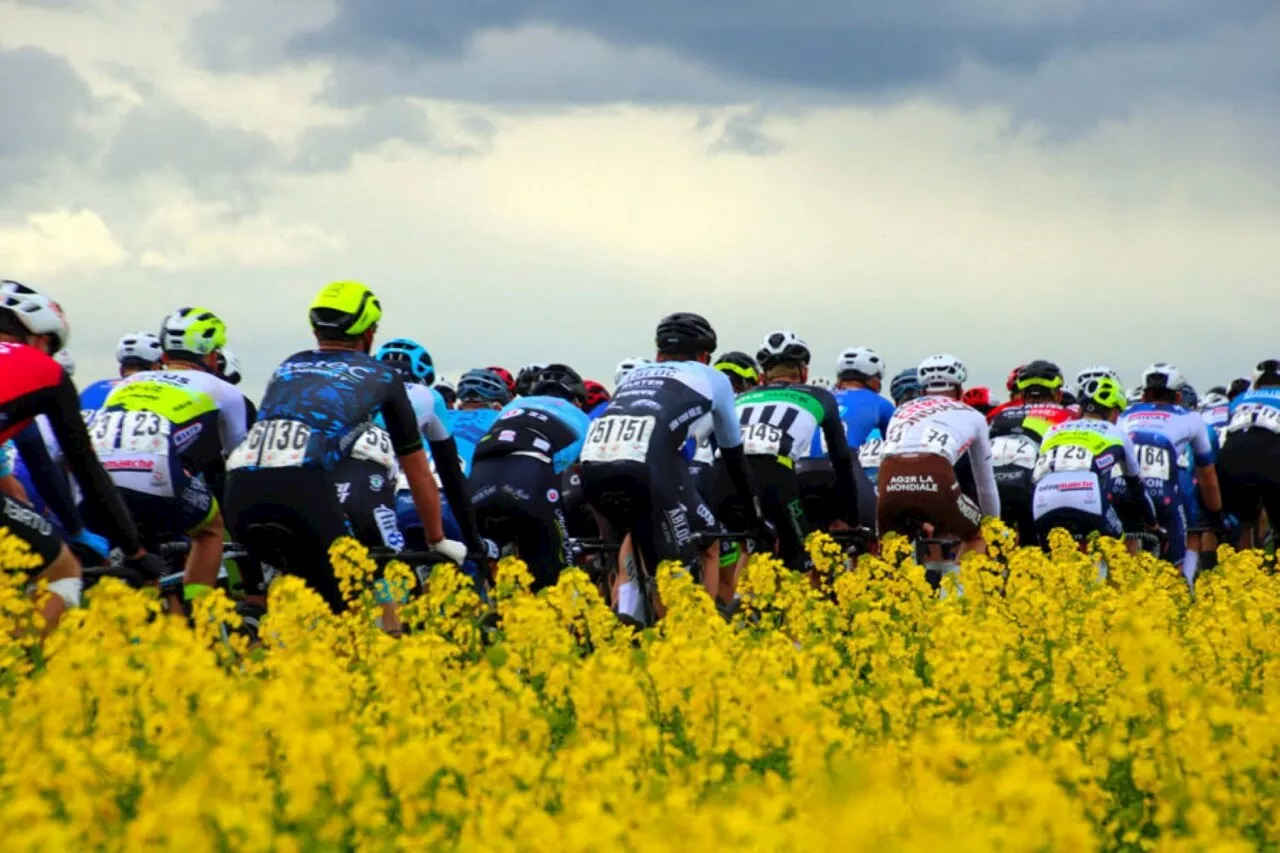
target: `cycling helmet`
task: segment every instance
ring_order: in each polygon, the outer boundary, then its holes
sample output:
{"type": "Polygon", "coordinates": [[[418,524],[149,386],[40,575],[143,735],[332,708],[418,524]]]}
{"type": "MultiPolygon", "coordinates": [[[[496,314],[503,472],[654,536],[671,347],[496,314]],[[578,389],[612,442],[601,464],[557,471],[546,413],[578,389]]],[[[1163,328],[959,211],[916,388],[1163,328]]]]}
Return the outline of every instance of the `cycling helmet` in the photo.
{"type": "Polygon", "coordinates": [[[119,342],[116,351],[116,357],[119,364],[123,366],[150,366],[160,362],[163,355],[163,350],[159,337],[149,332],[139,332],[134,334],[124,336],[119,342]]]}
{"type": "Polygon", "coordinates": [[[1142,378],[1142,388],[1150,390],[1168,390],[1176,392],[1181,390],[1186,384],[1185,379],[1177,367],[1171,364],[1162,362],[1154,364],[1145,371],[1142,378]]]}
{"type": "Polygon", "coordinates": [[[1064,382],[1061,370],[1057,365],[1047,360],[1037,359],[1025,365],[1019,370],[1015,384],[1015,391],[1024,392],[1033,387],[1040,387],[1055,391],[1062,388],[1064,382]]]}
{"type": "Polygon", "coordinates": [[[1254,375],[1254,383],[1265,377],[1269,379],[1280,379],[1280,359],[1267,359],[1258,363],[1255,368],[1254,375]]]}
{"type": "Polygon", "coordinates": [[[515,393],[519,396],[526,396],[530,395],[533,384],[536,378],[548,365],[544,363],[533,363],[520,368],[516,375],[516,389],[515,393]]]}
{"type": "Polygon", "coordinates": [[[456,403],[457,395],[454,385],[448,381],[443,379],[438,381],[434,384],[433,388],[441,397],[444,401],[447,409],[452,409],[456,403]]]}
{"type": "Polygon", "coordinates": [[[857,379],[883,378],[885,371],[884,362],[880,355],[870,348],[864,347],[856,347],[842,351],[837,360],[836,373],[838,379],[857,379]]]}
{"type": "Polygon", "coordinates": [[[1061,398],[1061,404],[1067,406],[1072,406],[1077,404],[1078,400],[1077,396],[1073,393],[1069,391],[1063,391],[1061,398]]]}
{"type": "Polygon", "coordinates": [[[232,385],[238,385],[242,380],[238,359],[233,352],[226,347],[222,347],[217,352],[217,372],[225,381],[232,385]]]}
{"type": "Polygon", "coordinates": [[[962,396],[962,402],[972,407],[980,409],[989,409],[991,406],[991,395],[990,391],[987,387],[977,386],[966,390],[962,396]]]}
{"type": "Polygon", "coordinates": [[[164,352],[169,354],[184,353],[199,356],[208,356],[226,344],[226,327],[222,320],[207,309],[196,307],[184,307],[169,315],[163,322],[159,335],[164,352]]]}
{"type": "Polygon", "coordinates": [[[606,388],[600,383],[594,380],[587,379],[583,381],[586,391],[586,410],[593,410],[602,403],[606,403],[610,401],[611,397],[606,388]]]}
{"type": "Polygon", "coordinates": [[[890,384],[890,394],[897,406],[911,397],[918,396],[921,390],[918,378],[918,370],[914,368],[906,368],[894,377],[890,384]]]}
{"type": "Polygon", "coordinates": [[[1011,394],[1015,393],[1018,377],[1023,368],[1023,365],[1019,365],[1011,370],[1006,382],[1006,390],[1011,394]]]}
{"type": "Polygon", "coordinates": [[[781,364],[802,364],[806,366],[810,363],[811,355],[808,345],[791,331],[784,330],[771,333],[763,340],[757,353],[757,360],[765,370],[781,364]]]}
{"type": "Polygon", "coordinates": [[[1220,407],[1229,405],[1230,399],[1224,391],[1215,388],[1206,393],[1200,402],[1202,410],[1220,407]]]}
{"type": "Polygon", "coordinates": [[[1188,383],[1184,384],[1180,392],[1181,398],[1181,404],[1188,409],[1194,409],[1198,407],[1200,397],[1193,386],[1188,383]]]}
{"type": "Polygon", "coordinates": [[[56,352],[67,346],[69,339],[69,327],[64,313],[57,302],[18,282],[4,279],[0,284],[0,309],[8,312],[29,335],[48,335],[50,339],[50,352],[56,352]]]}
{"type": "Polygon", "coordinates": [[[347,337],[359,337],[378,323],[383,315],[379,300],[366,285],[353,281],[339,281],[327,285],[317,294],[310,307],[310,321],[313,329],[347,337]]]}
{"type": "Polygon", "coordinates": [[[509,394],[514,398],[516,391],[516,380],[508,370],[499,366],[490,366],[485,368],[497,375],[504,383],[507,386],[509,394]]]}
{"type": "Polygon", "coordinates": [[[386,342],[377,351],[375,357],[380,361],[393,364],[417,382],[429,386],[435,377],[435,373],[432,359],[426,348],[411,339],[397,338],[386,342]]]}
{"type": "Polygon", "coordinates": [[[826,377],[815,377],[810,379],[808,384],[813,387],[827,389],[834,389],[834,384],[832,380],[826,377]]]}
{"type": "Polygon", "coordinates": [[[1127,394],[1128,403],[1133,404],[1139,403],[1142,401],[1143,393],[1143,388],[1140,386],[1130,389],[1127,394]]]}
{"type": "Polygon", "coordinates": [[[924,391],[939,391],[962,387],[967,378],[967,370],[960,360],[950,354],[937,354],[929,357],[922,361],[918,369],[918,381],[924,391]]]}
{"type": "Polygon", "coordinates": [[[1250,388],[1251,384],[1250,380],[1242,377],[1232,380],[1227,392],[1228,396],[1232,401],[1250,388]]]}
{"type": "Polygon", "coordinates": [[[76,369],[76,364],[70,352],[64,348],[57,351],[53,356],[54,360],[60,364],[68,377],[74,377],[76,369]]]}
{"type": "Polygon", "coordinates": [[[625,359],[618,364],[615,370],[615,389],[619,386],[632,371],[643,365],[652,363],[651,360],[643,357],[625,359]]]}
{"type": "Polygon", "coordinates": [[[1109,410],[1123,411],[1127,406],[1128,402],[1123,388],[1118,381],[1109,376],[1104,375],[1087,379],[1080,390],[1080,403],[1086,407],[1098,407],[1109,410]]]}
{"type": "Polygon", "coordinates": [[[715,369],[732,377],[736,377],[751,385],[758,384],[760,377],[759,367],[755,359],[745,353],[738,351],[730,351],[719,356],[714,365],[715,369]]]}
{"type": "Polygon", "coordinates": [[[584,381],[576,371],[566,365],[560,364],[550,364],[538,372],[532,385],[532,395],[548,395],[566,398],[572,400],[580,407],[585,406],[587,395],[584,381]]]}
{"type": "Polygon", "coordinates": [[[1120,384],[1120,377],[1118,373],[1108,367],[1101,365],[1096,365],[1087,367],[1078,372],[1075,378],[1075,386],[1077,391],[1081,391],[1088,380],[1098,378],[1105,376],[1115,380],[1117,384],[1120,384]]]}
{"type": "Polygon", "coordinates": [[[698,314],[682,312],[666,316],[659,323],[656,330],[655,342],[658,353],[673,355],[693,355],[714,352],[717,345],[717,335],[707,320],[698,314]]]}
{"type": "Polygon", "coordinates": [[[511,393],[505,381],[491,369],[472,369],[463,374],[458,383],[456,393],[457,399],[467,401],[477,400],[486,402],[504,404],[510,401],[511,393]]]}

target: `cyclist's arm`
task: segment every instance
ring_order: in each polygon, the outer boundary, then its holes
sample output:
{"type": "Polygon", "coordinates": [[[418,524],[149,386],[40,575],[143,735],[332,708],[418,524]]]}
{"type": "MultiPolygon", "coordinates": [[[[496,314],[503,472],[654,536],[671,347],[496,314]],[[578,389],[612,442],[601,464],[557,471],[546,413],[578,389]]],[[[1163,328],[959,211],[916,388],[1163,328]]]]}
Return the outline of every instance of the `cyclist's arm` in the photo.
{"type": "Polygon", "coordinates": [[[30,475],[32,483],[43,499],[56,516],[67,534],[74,537],[85,526],[76,507],[70,485],[63,473],[51,457],[35,419],[14,437],[14,442],[30,475]]]}
{"type": "Polygon", "coordinates": [[[877,428],[883,436],[896,409],[891,402],[881,397],[877,397],[880,402],[879,409],[879,415],[877,424],[877,428]]]}
{"type": "Polygon", "coordinates": [[[710,370],[711,375],[713,432],[728,476],[737,493],[752,509],[757,520],[765,518],[753,480],[746,465],[746,460],[732,386],[727,378],[718,371],[710,370]]]}
{"type": "Polygon", "coordinates": [[[994,475],[992,451],[986,422],[982,415],[975,411],[974,430],[975,437],[969,449],[972,467],[981,510],[986,515],[999,518],[1001,511],[1000,499],[994,475]]]}
{"type": "Polygon", "coordinates": [[[462,470],[458,450],[454,438],[448,437],[441,440],[429,441],[431,458],[435,461],[436,471],[440,479],[440,485],[457,521],[465,543],[473,548],[477,548],[480,540],[470,505],[465,476],[462,470]]]}
{"type": "Polygon", "coordinates": [[[566,425],[575,435],[575,440],[563,448],[554,455],[553,464],[557,473],[565,471],[571,467],[580,456],[587,434],[590,429],[592,421],[589,415],[573,407],[566,407],[562,412],[566,425]]]}
{"type": "Polygon", "coordinates": [[[835,514],[843,516],[843,520],[852,525],[858,521],[858,488],[853,476],[854,459],[845,435],[843,422],[840,417],[838,406],[833,395],[827,393],[818,396],[823,406],[823,418],[820,426],[827,450],[827,454],[833,466],[836,483],[837,506],[844,508],[843,514],[838,507],[835,514]]]}
{"type": "Polygon", "coordinates": [[[245,439],[252,420],[249,415],[246,397],[227,382],[219,386],[218,413],[218,426],[221,443],[224,453],[229,453],[245,439]]]}
{"type": "Polygon", "coordinates": [[[1133,443],[1127,434],[1122,433],[1122,454],[1120,462],[1128,499],[1137,507],[1147,525],[1153,527],[1158,526],[1158,518],[1153,501],[1140,476],[1140,468],[1133,443]]]}
{"type": "Polygon", "coordinates": [[[1187,416],[1192,426],[1190,430],[1193,461],[1199,481],[1199,489],[1206,508],[1211,513],[1222,512],[1222,503],[1219,483],[1214,463],[1213,448],[1204,429],[1198,428],[1199,417],[1192,413],[1187,416]]]}
{"type": "Polygon", "coordinates": [[[93,449],[87,429],[80,415],[79,398],[71,381],[64,377],[53,393],[52,404],[46,412],[63,452],[65,461],[84,495],[87,510],[93,510],[91,517],[103,528],[97,532],[106,535],[112,544],[120,547],[129,558],[144,553],[134,522],[115,485],[102,466],[93,449]]]}
{"type": "Polygon", "coordinates": [[[411,491],[414,504],[422,523],[429,544],[435,544],[445,538],[442,520],[442,510],[439,492],[426,455],[415,415],[402,380],[397,377],[391,380],[387,396],[379,411],[411,491]]]}

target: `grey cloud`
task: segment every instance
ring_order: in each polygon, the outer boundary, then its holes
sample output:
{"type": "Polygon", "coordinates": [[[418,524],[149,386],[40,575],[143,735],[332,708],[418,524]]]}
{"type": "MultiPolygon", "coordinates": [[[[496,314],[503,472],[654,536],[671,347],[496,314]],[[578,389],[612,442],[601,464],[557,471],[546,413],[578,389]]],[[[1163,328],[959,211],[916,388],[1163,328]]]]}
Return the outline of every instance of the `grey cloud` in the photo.
{"type": "Polygon", "coordinates": [[[463,156],[481,153],[486,150],[494,133],[494,127],[486,120],[477,117],[469,118],[459,124],[457,139],[451,139],[430,122],[426,109],[404,98],[361,109],[357,118],[344,125],[313,129],[304,135],[290,164],[291,168],[305,172],[345,170],[357,154],[374,149],[391,141],[400,141],[448,155],[463,156]]]}
{"type": "Polygon", "coordinates": [[[39,49],[24,48],[0,53],[0,189],[39,181],[61,162],[82,156],[90,150],[92,143],[78,127],[77,120],[93,110],[93,98],[86,84],[74,71],[66,60],[39,49]]]}
{"type": "MultiPolygon", "coordinates": [[[[757,156],[761,156],[777,153],[783,149],[782,144],[768,136],[764,129],[765,116],[763,112],[757,109],[750,112],[737,114],[730,117],[720,126],[720,135],[712,144],[710,150],[714,153],[743,153],[757,156]]],[[[704,121],[704,127],[712,123],[704,121]]]]}

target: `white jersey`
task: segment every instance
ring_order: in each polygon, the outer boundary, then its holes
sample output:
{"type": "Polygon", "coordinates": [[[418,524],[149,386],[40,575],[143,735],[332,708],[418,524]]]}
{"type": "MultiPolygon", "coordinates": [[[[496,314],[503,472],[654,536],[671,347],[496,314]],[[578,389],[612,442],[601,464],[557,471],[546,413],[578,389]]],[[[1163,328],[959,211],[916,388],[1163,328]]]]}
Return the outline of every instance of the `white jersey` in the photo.
{"type": "Polygon", "coordinates": [[[1033,517],[1037,520],[1054,510],[1073,509],[1096,515],[1109,515],[1114,518],[1110,480],[1119,477],[1139,477],[1140,469],[1134,446],[1128,435],[1120,426],[1103,420],[1082,418],[1058,424],[1045,435],[1034,473],[1036,485],[1033,500],[1033,517]]]}
{"type": "Polygon", "coordinates": [[[994,474],[987,419],[975,409],[947,396],[926,395],[906,403],[896,410],[886,429],[881,449],[882,460],[894,456],[925,453],[945,457],[954,468],[963,458],[968,457],[978,495],[980,507],[984,514],[995,516],[1000,514],[998,493],[994,474]]]}
{"type": "Polygon", "coordinates": [[[1138,455],[1142,478],[1150,485],[1155,481],[1169,482],[1177,478],[1177,468],[1203,467],[1214,463],[1214,452],[1206,425],[1197,413],[1169,404],[1143,403],[1129,408],[1121,418],[1120,425],[1140,449],[1138,455]]]}

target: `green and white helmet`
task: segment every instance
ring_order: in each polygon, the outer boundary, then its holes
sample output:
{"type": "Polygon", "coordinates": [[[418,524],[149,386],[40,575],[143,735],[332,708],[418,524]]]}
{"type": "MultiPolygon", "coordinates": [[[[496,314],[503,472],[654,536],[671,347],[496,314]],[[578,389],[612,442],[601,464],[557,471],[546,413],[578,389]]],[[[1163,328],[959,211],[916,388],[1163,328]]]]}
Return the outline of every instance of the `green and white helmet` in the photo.
{"type": "Polygon", "coordinates": [[[200,356],[207,356],[226,345],[226,327],[222,320],[206,308],[186,307],[178,310],[166,318],[161,328],[159,336],[163,350],[166,354],[185,353],[200,356]]]}

